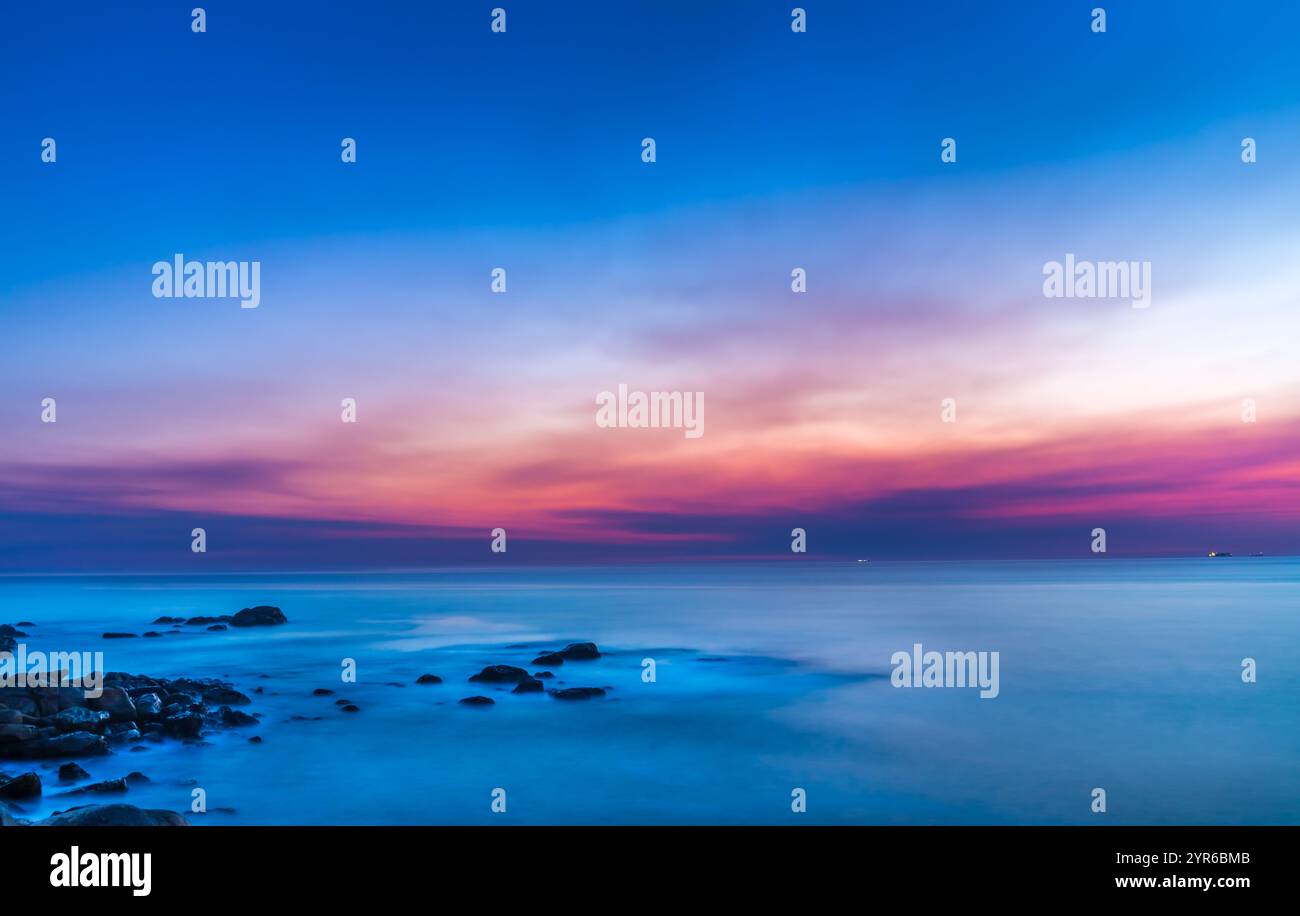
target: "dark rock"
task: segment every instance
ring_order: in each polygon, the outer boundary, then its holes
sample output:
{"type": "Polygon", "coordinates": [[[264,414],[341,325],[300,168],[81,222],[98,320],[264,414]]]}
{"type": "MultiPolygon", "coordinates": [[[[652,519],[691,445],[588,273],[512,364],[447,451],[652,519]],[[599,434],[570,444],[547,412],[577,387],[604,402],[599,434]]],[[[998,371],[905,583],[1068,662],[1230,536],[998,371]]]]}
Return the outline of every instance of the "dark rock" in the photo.
{"type": "Polygon", "coordinates": [[[20,621],[15,625],[18,627],[34,627],[37,625],[29,621],[20,621]]]}
{"type": "Polygon", "coordinates": [[[148,721],[161,717],[163,705],[161,699],[156,693],[150,692],[136,697],[134,702],[139,719],[148,721]]]}
{"type": "Polygon", "coordinates": [[[555,677],[553,673],[549,671],[541,671],[534,673],[533,677],[539,679],[551,679],[555,677]]]}
{"type": "Polygon", "coordinates": [[[531,677],[525,669],[507,665],[492,665],[484,668],[479,674],[471,676],[468,680],[472,682],[503,683],[517,683],[531,677]]]}
{"type": "Polygon", "coordinates": [[[341,711],[351,713],[359,712],[360,708],[353,704],[347,704],[340,707],[341,711]]]}
{"type": "Polygon", "coordinates": [[[102,639],[136,638],[138,634],[121,632],[106,632],[102,634],[102,639]]]}
{"type": "Polygon", "coordinates": [[[87,703],[92,710],[108,712],[111,721],[135,721],[137,714],[134,703],[123,688],[115,687],[104,687],[101,696],[87,699],[87,703]]]}
{"type": "Polygon", "coordinates": [[[436,675],[430,674],[424,674],[416,679],[416,684],[438,684],[442,683],[442,678],[436,675]]]}
{"type": "Polygon", "coordinates": [[[288,622],[280,608],[272,606],[258,606],[251,608],[245,608],[236,613],[230,620],[231,625],[237,627],[268,626],[284,624],[288,622]]]}
{"type": "Polygon", "coordinates": [[[248,741],[253,744],[258,744],[262,743],[263,739],[259,736],[251,736],[248,741]]]}
{"type": "Polygon", "coordinates": [[[494,705],[495,701],[491,698],[483,696],[471,696],[460,699],[459,703],[472,706],[487,706],[494,705]]]}
{"type": "Polygon", "coordinates": [[[548,692],[557,699],[566,700],[585,700],[597,697],[603,697],[606,691],[598,687],[573,687],[560,689],[552,689],[548,692]]]}
{"type": "Polygon", "coordinates": [[[163,615],[151,622],[155,625],[176,624],[182,624],[186,622],[186,618],[180,617],[169,616],[163,615]]]}
{"type": "Polygon", "coordinates": [[[257,724],[257,719],[241,711],[235,710],[228,706],[223,706],[218,710],[218,715],[222,723],[229,726],[241,726],[257,724]]]}
{"type": "Polygon", "coordinates": [[[154,631],[147,631],[141,635],[146,638],[159,638],[164,634],[154,631]]]}
{"type": "Polygon", "coordinates": [[[203,693],[203,701],[212,705],[248,705],[251,701],[248,696],[235,689],[223,686],[206,689],[203,693]]]}
{"type": "Polygon", "coordinates": [[[596,645],[591,642],[569,643],[564,649],[560,650],[558,654],[568,660],[595,660],[601,657],[596,645]]]}
{"type": "Polygon", "coordinates": [[[51,720],[55,727],[62,732],[85,731],[98,731],[103,723],[111,717],[108,712],[92,710],[82,707],[69,707],[56,714],[51,720]]]}
{"type": "Polygon", "coordinates": [[[227,614],[222,616],[197,616],[189,618],[185,622],[186,625],[208,625],[222,623],[229,623],[232,618],[227,614]]]}
{"type": "Polygon", "coordinates": [[[539,693],[544,691],[544,686],[541,680],[534,678],[530,678],[519,682],[512,691],[512,693],[539,693]]]}
{"type": "Polygon", "coordinates": [[[316,688],[312,693],[313,696],[326,696],[333,695],[335,691],[325,688],[316,688]]]}
{"type": "Polygon", "coordinates": [[[51,737],[40,737],[17,744],[1,745],[6,755],[22,759],[42,759],[101,755],[110,752],[104,737],[86,732],[72,732],[51,737]]]}
{"type": "Polygon", "coordinates": [[[165,732],[173,737],[190,738],[200,737],[203,721],[202,716],[195,712],[186,710],[173,713],[162,719],[161,723],[165,732]]]}
{"type": "Polygon", "coordinates": [[[557,653],[550,652],[540,655],[532,661],[532,665],[538,665],[559,666],[564,664],[564,657],[557,653]]]}
{"type": "Polygon", "coordinates": [[[90,774],[78,764],[74,762],[69,762],[59,767],[58,774],[60,781],[67,782],[74,782],[82,779],[86,779],[90,778],[90,774]]]}
{"type": "Polygon", "coordinates": [[[103,781],[76,788],[64,794],[70,795],[87,793],[92,794],[109,794],[124,793],[129,790],[124,778],[117,778],[103,781]]]}
{"type": "Polygon", "coordinates": [[[42,787],[39,775],[34,772],[28,772],[7,780],[0,779],[0,797],[12,800],[20,800],[40,796],[42,792],[42,787]]]}
{"type": "Polygon", "coordinates": [[[125,781],[129,784],[146,784],[152,781],[144,774],[138,771],[132,771],[124,777],[125,781]]]}
{"type": "Polygon", "coordinates": [[[339,699],[334,702],[336,706],[340,706],[350,705],[350,701],[343,699],[339,699]]]}
{"type": "Polygon", "coordinates": [[[55,814],[39,823],[44,826],[84,827],[119,826],[141,827],[150,826],[189,826],[188,821],[181,815],[170,811],[138,808],[127,804],[78,806],[55,814]]]}
{"type": "Polygon", "coordinates": [[[206,628],[207,631],[225,631],[228,629],[226,625],[222,624],[215,624],[207,627],[206,628]]]}

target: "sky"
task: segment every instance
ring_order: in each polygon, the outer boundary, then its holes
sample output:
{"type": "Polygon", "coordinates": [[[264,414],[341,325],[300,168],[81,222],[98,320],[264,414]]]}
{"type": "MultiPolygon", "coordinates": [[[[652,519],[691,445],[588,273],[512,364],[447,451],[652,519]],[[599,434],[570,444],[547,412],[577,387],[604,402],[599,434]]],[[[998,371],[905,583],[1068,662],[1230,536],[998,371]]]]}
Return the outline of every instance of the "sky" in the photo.
{"type": "Polygon", "coordinates": [[[498,562],[555,564],[646,560],[1089,557],[1094,527],[1107,529],[1108,557],[1300,552],[1300,221],[1300,66],[1293,49],[1300,8],[1267,2],[806,2],[807,33],[791,32],[791,2],[208,3],[206,33],[190,31],[190,3],[9,4],[0,47],[0,395],[0,572],[396,568],[498,562]],[[262,303],[153,297],[152,265],[180,253],[191,259],[260,261],[262,303]],[[1151,305],[1136,310],[1127,299],[1044,297],[1043,266],[1070,253],[1080,260],[1151,262],[1151,305]],[[705,433],[597,426],[596,396],[618,388],[704,393],[705,433]],[[509,532],[506,555],[489,552],[495,527],[509,532]],[[490,31],[492,6],[506,7],[506,32],[490,31]],[[1091,31],[1091,8],[1106,6],[1106,33],[1091,31]],[[790,553],[793,528],[807,531],[807,554],[790,553]],[[341,138],[357,140],[357,162],[341,162],[341,138]],[[207,530],[207,553],[191,552],[192,528],[207,530]],[[356,399],[357,423],[341,422],[341,399],[356,399]],[[491,292],[494,267],[507,270],[507,292],[491,292]],[[42,399],[56,399],[57,422],[42,423],[42,399]],[[57,161],[41,162],[43,138],[56,139],[57,161]],[[1257,141],[1257,162],[1241,161],[1244,137],[1257,141]],[[941,162],[942,139],[956,140],[957,161],[941,162]],[[806,270],[807,292],[791,291],[793,268],[806,270]],[[656,162],[641,161],[644,137],[656,140],[656,162]]]}

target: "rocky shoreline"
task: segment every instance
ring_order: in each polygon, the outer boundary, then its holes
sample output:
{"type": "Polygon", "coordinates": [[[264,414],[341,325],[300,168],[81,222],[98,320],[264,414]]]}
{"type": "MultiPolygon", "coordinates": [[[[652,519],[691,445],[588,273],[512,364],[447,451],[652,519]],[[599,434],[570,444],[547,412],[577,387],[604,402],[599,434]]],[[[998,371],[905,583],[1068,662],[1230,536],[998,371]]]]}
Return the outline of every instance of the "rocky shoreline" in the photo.
{"type": "MultiPolygon", "coordinates": [[[[236,708],[250,705],[251,698],[226,681],[212,678],[166,678],[115,672],[104,673],[100,692],[67,684],[65,672],[53,672],[38,685],[0,686],[0,761],[64,761],[58,770],[60,783],[75,783],[91,778],[76,760],[144,750],[147,742],[177,741],[202,744],[205,732],[259,725],[261,715],[236,708]]],[[[38,772],[28,771],[12,775],[0,770],[0,826],[47,825],[188,825],[182,814],[121,804],[76,806],[39,821],[27,821],[13,805],[44,795],[45,786],[38,772]]],[[[135,770],[122,777],[76,786],[60,795],[73,796],[125,793],[131,784],[149,781],[145,775],[135,770]]],[[[278,607],[258,606],[221,619],[237,626],[269,626],[288,622],[278,607]]],[[[0,625],[0,652],[12,652],[35,624],[25,622],[15,625],[0,625]]]]}
{"type": "MultiPolygon", "coordinates": [[[[243,711],[253,700],[229,682],[213,678],[162,677],[112,672],[104,673],[101,694],[88,697],[82,686],[60,685],[57,675],[51,685],[0,686],[0,826],[186,826],[189,822],[182,814],[119,803],[76,805],[37,821],[23,818],[23,805],[49,794],[40,774],[33,770],[6,773],[3,766],[7,761],[41,761],[47,768],[59,761],[57,797],[73,800],[126,793],[131,785],[150,782],[148,777],[137,771],[96,782],[77,761],[146,750],[148,743],[171,741],[203,745],[205,733],[260,725],[261,713],[243,711]]],[[[584,701],[605,697],[608,686],[547,687],[555,675],[551,670],[529,670],[509,664],[493,664],[468,677],[468,682],[515,694],[546,694],[559,701],[584,701]]],[[[201,627],[218,632],[228,627],[276,626],[289,622],[278,607],[260,606],[222,617],[159,617],[152,625],[174,628],[201,627]]],[[[532,663],[547,669],[602,658],[595,643],[579,642],[539,653],[532,663]]],[[[0,652],[12,652],[34,624],[0,625],[0,652]]],[[[494,698],[474,693],[457,701],[468,707],[493,707],[494,698]]],[[[423,673],[414,683],[428,687],[444,684],[442,676],[423,673]]],[[[359,706],[342,699],[334,701],[343,713],[360,713],[359,706]]],[[[335,691],[321,687],[311,692],[314,697],[331,696],[335,691]]],[[[103,638],[131,638],[135,633],[105,633],[103,638]]],[[[293,715],[291,719],[312,721],[320,716],[293,715]]],[[[261,743],[261,736],[251,735],[250,743],[261,743]]],[[[154,631],[143,636],[166,635],[154,631]]]]}

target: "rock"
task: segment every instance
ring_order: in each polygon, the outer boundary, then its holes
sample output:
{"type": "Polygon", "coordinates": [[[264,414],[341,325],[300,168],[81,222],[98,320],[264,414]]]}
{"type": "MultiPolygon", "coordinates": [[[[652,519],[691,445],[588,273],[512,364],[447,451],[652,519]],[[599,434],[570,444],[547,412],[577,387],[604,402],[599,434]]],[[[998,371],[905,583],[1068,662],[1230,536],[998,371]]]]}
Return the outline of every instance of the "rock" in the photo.
{"type": "Polygon", "coordinates": [[[195,616],[190,618],[185,621],[185,625],[204,625],[202,626],[221,623],[229,623],[232,618],[228,615],[222,616],[195,616]]]}
{"type": "Polygon", "coordinates": [[[124,778],[118,778],[103,781],[79,787],[63,794],[67,795],[84,794],[114,794],[128,792],[128,787],[124,778]]]}
{"type": "Polygon", "coordinates": [[[442,678],[436,675],[430,674],[424,674],[416,679],[416,684],[438,684],[442,683],[442,678]]]}
{"type": "Polygon", "coordinates": [[[491,698],[483,696],[471,696],[460,699],[459,703],[472,706],[487,706],[494,705],[495,701],[491,698]]]}
{"type": "Polygon", "coordinates": [[[74,762],[69,762],[59,767],[58,774],[60,781],[65,782],[72,782],[90,778],[90,774],[78,764],[74,762]]]}
{"type": "Polygon", "coordinates": [[[98,731],[103,723],[111,717],[108,712],[91,710],[83,707],[70,707],[61,711],[51,718],[56,728],[63,732],[82,731],[98,731]]]}
{"type": "Polygon", "coordinates": [[[237,726],[254,725],[258,723],[257,719],[250,715],[241,711],[235,710],[228,706],[223,706],[218,710],[218,715],[222,723],[229,726],[237,726]]]}
{"type": "Polygon", "coordinates": [[[484,668],[479,674],[471,676],[468,680],[472,682],[503,683],[517,683],[531,677],[525,669],[507,665],[492,665],[484,668]]]}
{"type": "Polygon", "coordinates": [[[521,681],[513,688],[512,693],[539,693],[544,691],[544,686],[541,680],[531,677],[526,680],[521,681]]]}
{"type": "Polygon", "coordinates": [[[51,737],[39,737],[16,744],[0,745],[6,755],[20,759],[41,759],[101,755],[110,752],[104,737],[86,732],[72,732],[51,737]]]}
{"type": "Polygon", "coordinates": [[[268,626],[284,624],[288,622],[280,608],[271,606],[258,606],[251,608],[245,608],[236,613],[230,620],[231,625],[237,627],[268,626]]]}
{"type": "Polygon", "coordinates": [[[27,772],[11,779],[5,780],[0,779],[0,797],[12,800],[20,800],[40,796],[42,792],[42,787],[39,775],[34,772],[27,772]]]}
{"type": "Polygon", "coordinates": [[[15,626],[22,627],[35,627],[36,625],[29,621],[19,621],[15,626]]]}
{"type": "Polygon", "coordinates": [[[137,638],[137,634],[133,633],[117,632],[106,632],[101,635],[103,639],[137,638]]]}
{"type": "Polygon", "coordinates": [[[315,688],[312,693],[313,696],[326,696],[333,695],[335,691],[325,688],[315,688]]]}
{"type": "Polygon", "coordinates": [[[554,678],[554,674],[549,671],[542,671],[538,672],[535,672],[533,676],[535,678],[544,680],[554,678]]]}
{"type": "Polygon", "coordinates": [[[135,698],[134,703],[139,719],[146,721],[157,719],[162,715],[163,703],[157,693],[149,692],[135,698]]]}
{"type": "Polygon", "coordinates": [[[9,724],[23,724],[24,720],[24,715],[18,710],[14,709],[0,708],[0,725],[9,724]]]}
{"type": "Polygon", "coordinates": [[[350,701],[344,699],[340,699],[335,701],[336,706],[340,706],[350,705],[350,701]]]}
{"type": "Polygon", "coordinates": [[[215,624],[207,627],[206,628],[207,631],[225,631],[228,629],[226,625],[222,624],[215,624]]]}
{"type": "Polygon", "coordinates": [[[596,645],[590,641],[569,644],[557,654],[568,660],[595,660],[601,657],[596,645]]]}
{"type": "Polygon", "coordinates": [[[152,781],[144,774],[138,771],[131,771],[124,779],[129,784],[147,784],[152,781]]]}
{"type": "Polygon", "coordinates": [[[87,699],[87,703],[92,710],[108,712],[110,721],[134,721],[137,716],[136,709],[132,700],[122,687],[104,687],[101,696],[87,699]]]}
{"type": "Polygon", "coordinates": [[[36,726],[18,723],[0,724],[0,755],[8,746],[29,741],[40,736],[40,732],[36,726]]]}
{"type": "Polygon", "coordinates": [[[174,812],[154,809],[143,809],[127,804],[79,806],[56,814],[38,823],[44,826],[76,827],[126,826],[135,827],[162,826],[189,826],[189,822],[182,816],[174,812]]]}
{"type": "Polygon", "coordinates": [[[340,707],[341,711],[351,713],[359,712],[360,708],[353,704],[347,704],[340,707]]]}
{"type": "Polygon", "coordinates": [[[156,631],[146,631],[141,635],[145,638],[160,638],[163,634],[156,631]]]}
{"type": "Polygon", "coordinates": [[[160,720],[164,730],[170,736],[183,738],[196,738],[200,736],[203,722],[202,716],[195,712],[187,710],[173,713],[160,720]]]}
{"type": "Polygon", "coordinates": [[[552,689],[548,692],[557,699],[566,700],[584,700],[605,696],[605,690],[598,687],[572,687],[560,689],[552,689]]]}
{"type": "Polygon", "coordinates": [[[261,744],[263,740],[260,736],[252,736],[248,739],[249,743],[256,744],[261,744]]]}
{"type": "Polygon", "coordinates": [[[183,624],[186,622],[186,618],[181,617],[169,616],[163,615],[151,622],[155,625],[172,624],[183,624]]]}
{"type": "Polygon", "coordinates": [[[246,705],[251,702],[250,698],[239,691],[232,688],[222,686],[205,689],[202,697],[204,702],[213,705],[246,705]]]}
{"type": "Polygon", "coordinates": [[[564,662],[564,657],[557,653],[551,652],[540,655],[532,661],[533,665],[561,666],[564,662]]]}

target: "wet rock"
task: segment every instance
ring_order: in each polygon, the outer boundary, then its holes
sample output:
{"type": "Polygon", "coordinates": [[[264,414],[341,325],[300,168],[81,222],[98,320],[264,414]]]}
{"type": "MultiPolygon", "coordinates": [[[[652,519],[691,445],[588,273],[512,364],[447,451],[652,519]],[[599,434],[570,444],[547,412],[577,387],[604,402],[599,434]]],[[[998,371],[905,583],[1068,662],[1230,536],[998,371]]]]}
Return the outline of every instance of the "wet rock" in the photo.
{"type": "Polygon", "coordinates": [[[101,635],[103,639],[137,638],[137,634],[133,633],[119,632],[106,632],[101,635]]]}
{"type": "Polygon", "coordinates": [[[501,683],[515,683],[532,678],[526,670],[514,666],[504,665],[492,665],[486,667],[478,674],[471,676],[468,680],[472,682],[501,683]]]}
{"type": "Polygon", "coordinates": [[[9,779],[0,778],[0,798],[12,800],[20,800],[40,796],[42,792],[42,787],[39,775],[34,772],[28,772],[9,779]]]}
{"type": "Polygon", "coordinates": [[[555,678],[555,675],[549,671],[540,671],[534,673],[532,677],[543,680],[555,678]]]}
{"type": "Polygon", "coordinates": [[[204,626],[222,623],[229,623],[232,618],[228,615],[222,616],[196,616],[189,618],[185,621],[185,625],[198,626],[204,626]]]}
{"type": "Polygon", "coordinates": [[[86,699],[88,705],[92,710],[108,712],[110,721],[135,721],[137,714],[133,701],[122,687],[105,687],[101,696],[86,699]]]}
{"type": "Polygon", "coordinates": [[[128,792],[128,786],[124,778],[118,778],[103,781],[76,788],[63,794],[67,795],[86,794],[116,794],[128,792]]]}
{"type": "Polygon", "coordinates": [[[351,713],[355,713],[360,711],[359,707],[353,704],[347,704],[340,707],[341,711],[351,713]]]}
{"type": "Polygon", "coordinates": [[[161,721],[164,731],[172,737],[189,738],[196,738],[200,736],[203,722],[202,716],[195,712],[187,710],[173,713],[164,717],[161,721]]]}
{"type": "Polygon", "coordinates": [[[206,626],[206,630],[212,632],[225,631],[228,629],[226,625],[222,624],[215,624],[207,627],[206,626]]]}
{"type": "Polygon", "coordinates": [[[532,661],[532,665],[538,665],[559,666],[564,664],[564,657],[557,653],[550,652],[540,655],[532,661]]]}
{"type": "Polygon", "coordinates": [[[104,737],[87,732],[72,732],[50,737],[39,737],[17,744],[0,746],[7,755],[21,759],[47,759],[61,757],[73,757],[102,755],[110,752],[104,737]]]}
{"type": "Polygon", "coordinates": [[[0,708],[0,725],[9,724],[24,724],[24,715],[18,710],[13,710],[6,708],[0,708]]]}
{"type": "Polygon", "coordinates": [[[147,784],[152,781],[144,774],[138,771],[132,771],[124,777],[125,781],[129,784],[147,784]]]}
{"type": "Polygon", "coordinates": [[[263,739],[259,736],[254,736],[249,737],[248,742],[254,744],[258,744],[262,743],[263,739]]]}
{"type": "Polygon", "coordinates": [[[90,778],[90,774],[78,764],[74,762],[69,762],[59,767],[58,774],[59,780],[63,782],[73,782],[84,779],[90,778]]]}
{"type": "Polygon", "coordinates": [[[156,631],[146,631],[141,635],[145,638],[160,638],[163,634],[156,631]]]}
{"type": "Polygon", "coordinates": [[[182,816],[174,812],[154,809],[143,809],[127,804],[79,806],[56,814],[38,823],[44,826],[83,827],[122,826],[142,827],[149,826],[189,826],[189,822],[182,816]]]}
{"type": "Polygon", "coordinates": [[[0,754],[3,754],[7,747],[32,740],[40,736],[39,730],[36,726],[22,723],[12,723],[8,724],[0,724],[0,754]]]}
{"type": "Polygon", "coordinates": [[[495,701],[491,698],[483,696],[469,696],[461,699],[458,703],[471,706],[487,706],[494,705],[495,701]]]}
{"type": "Polygon", "coordinates": [[[585,700],[605,696],[606,691],[598,687],[569,687],[571,688],[553,689],[549,691],[550,695],[560,700],[585,700]]]}
{"type": "Polygon", "coordinates": [[[18,627],[27,627],[31,628],[37,625],[29,621],[20,621],[15,625],[18,627]]]}
{"type": "Polygon", "coordinates": [[[526,680],[521,681],[513,688],[512,693],[539,693],[544,691],[544,686],[542,681],[531,677],[526,680]]]}
{"type": "Polygon", "coordinates": [[[341,706],[350,705],[350,701],[344,699],[340,699],[335,701],[335,706],[341,706]]]}
{"type": "Polygon", "coordinates": [[[161,699],[157,693],[149,692],[141,695],[133,700],[140,720],[149,721],[159,718],[162,714],[163,705],[161,699]]]}
{"type": "Polygon", "coordinates": [[[245,608],[236,613],[230,620],[231,625],[237,627],[268,626],[284,624],[288,622],[280,608],[272,606],[258,606],[251,608],[245,608]]]}
{"type": "Polygon", "coordinates": [[[430,674],[423,674],[417,678],[416,683],[419,684],[438,684],[442,683],[442,678],[436,675],[430,674]]]}
{"type": "Polygon", "coordinates": [[[152,621],[152,625],[180,624],[184,624],[187,618],[163,615],[152,621]]]}
{"type": "Polygon", "coordinates": [[[595,660],[601,657],[596,645],[590,642],[569,643],[564,649],[560,650],[559,655],[568,660],[595,660]]]}
{"type": "Polygon", "coordinates": [[[62,732],[85,731],[98,731],[103,723],[110,718],[109,712],[92,710],[84,707],[70,707],[60,711],[50,719],[55,728],[62,732]]]}
{"type": "Polygon", "coordinates": [[[325,688],[316,688],[312,693],[313,696],[326,696],[333,695],[335,691],[325,688]]]}
{"type": "Polygon", "coordinates": [[[229,726],[240,726],[253,725],[257,724],[257,719],[250,715],[241,711],[233,709],[228,706],[222,706],[217,713],[222,723],[229,726]]]}
{"type": "Polygon", "coordinates": [[[246,705],[251,702],[250,698],[241,692],[232,688],[222,686],[205,689],[202,696],[204,702],[213,705],[246,705]]]}

